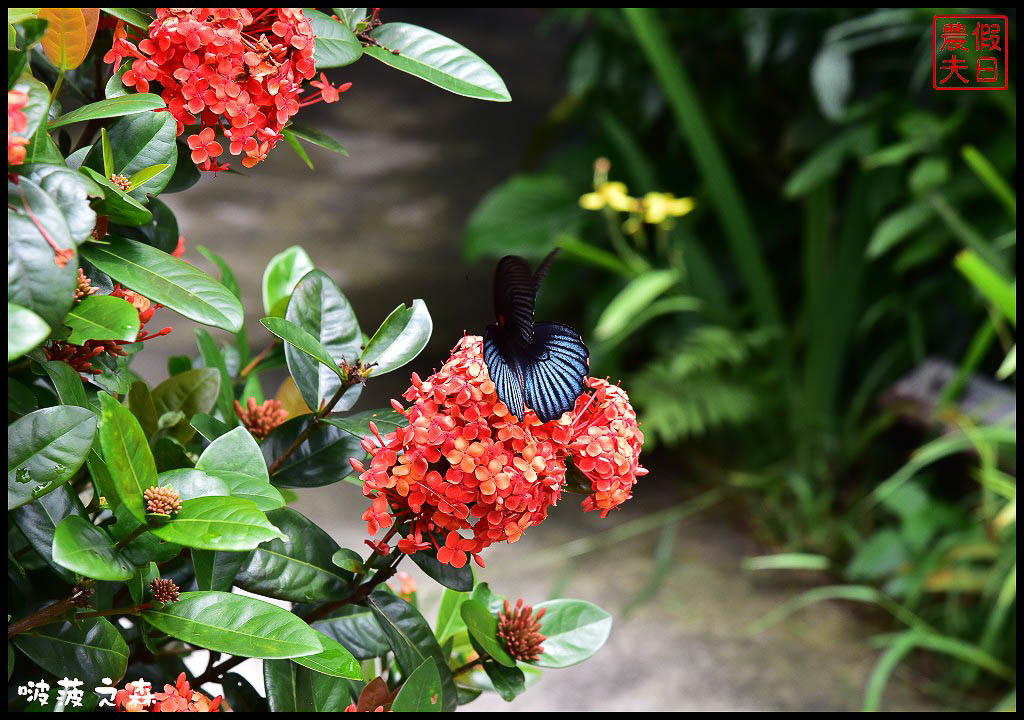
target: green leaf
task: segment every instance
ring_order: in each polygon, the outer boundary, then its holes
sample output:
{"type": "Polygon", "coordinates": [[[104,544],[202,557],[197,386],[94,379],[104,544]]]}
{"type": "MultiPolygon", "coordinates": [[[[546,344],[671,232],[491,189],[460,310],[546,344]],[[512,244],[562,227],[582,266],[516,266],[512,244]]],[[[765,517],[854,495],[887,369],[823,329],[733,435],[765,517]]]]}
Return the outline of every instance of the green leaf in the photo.
{"type": "Polygon", "coordinates": [[[991,304],[1016,327],[1016,292],[1015,283],[1012,284],[1001,277],[1000,273],[973,251],[966,250],[960,252],[955,258],[954,263],[957,268],[991,304]]]}
{"type": "Polygon", "coordinates": [[[473,570],[468,563],[461,568],[455,568],[450,565],[439,562],[436,557],[436,550],[415,552],[410,558],[430,577],[445,587],[458,591],[467,592],[473,589],[474,581],[473,570]]]}
{"type": "Polygon", "coordinates": [[[165,103],[159,95],[144,93],[138,93],[98,101],[82,106],[51,121],[48,126],[50,130],[78,122],[106,118],[119,117],[166,107],[165,103]]]}
{"type": "Polygon", "coordinates": [[[360,661],[382,656],[390,651],[390,646],[380,627],[371,611],[363,607],[348,604],[326,618],[313,623],[313,628],[335,639],[350,651],[360,661]]]}
{"type": "Polygon", "coordinates": [[[71,333],[67,340],[70,344],[82,345],[89,340],[117,340],[134,342],[140,329],[139,313],[132,304],[125,299],[108,295],[92,295],[71,307],[63,323],[71,329],[71,333]]]}
{"type": "Polygon", "coordinates": [[[144,226],[153,221],[153,216],[151,211],[112,182],[109,178],[89,167],[81,167],[80,172],[91,179],[103,189],[103,200],[92,203],[99,214],[107,216],[112,223],[128,226],[144,226]]]}
{"type": "Polygon", "coordinates": [[[293,712],[297,711],[296,667],[290,660],[264,660],[263,665],[264,687],[269,708],[271,712],[293,712]]]}
{"type": "Polygon", "coordinates": [[[106,245],[88,244],[82,248],[82,255],[99,269],[124,285],[196,322],[235,332],[241,329],[244,321],[244,312],[239,301],[229,290],[209,276],[187,263],[140,242],[108,236],[106,245]]]}
{"type": "Polygon", "coordinates": [[[680,277],[678,271],[671,269],[669,270],[653,270],[645,272],[634,278],[606,305],[597,322],[594,332],[595,337],[600,340],[608,339],[630,326],[639,314],[647,308],[656,298],[676,284],[680,277]]]}
{"type": "Polygon", "coordinates": [[[232,495],[227,484],[222,480],[206,473],[196,468],[177,468],[160,473],[157,478],[157,485],[161,487],[172,487],[183,501],[196,498],[212,496],[217,497],[228,497],[232,495]]]}
{"type": "Polygon", "coordinates": [[[24,165],[19,168],[23,176],[28,176],[53,203],[62,214],[72,242],[78,245],[90,239],[97,220],[95,211],[89,205],[89,197],[99,198],[104,195],[102,188],[80,173],[60,165],[39,164],[37,165],[24,165]]]}
{"type": "Polygon", "coordinates": [[[104,462],[111,475],[119,500],[138,521],[144,523],[146,519],[144,496],[145,490],[157,483],[156,465],[145,436],[139,423],[129,410],[121,405],[108,393],[100,393],[101,412],[99,430],[99,440],[104,462]]]}
{"type": "Polygon", "coordinates": [[[313,264],[307,253],[300,246],[293,246],[271,258],[264,272],[262,287],[264,307],[267,315],[283,317],[291,293],[300,280],[310,271],[314,269],[313,264]]]}
{"type": "Polygon", "coordinates": [[[13,509],[51,492],[71,478],[83,464],[91,448],[96,431],[96,416],[89,410],[73,406],[57,406],[38,410],[20,418],[8,427],[8,510],[13,509]]]}
{"type": "Polygon", "coordinates": [[[166,171],[172,165],[168,164],[156,164],[140,170],[136,172],[129,177],[129,186],[133,189],[144,185],[166,171]]]}
{"type": "Polygon", "coordinates": [[[204,451],[196,464],[196,469],[207,473],[224,481],[230,490],[232,496],[249,500],[265,511],[283,507],[285,503],[279,491],[270,484],[265,460],[256,441],[244,427],[238,427],[214,440],[204,451]]]}
{"type": "MultiPolygon", "coordinates": [[[[110,126],[108,132],[112,150],[113,172],[129,177],[146,168],[156,165],[176,166],[177,160],[177,122],[170,112],[143,112],[123,117],[110,126]]],[[[159,195],[171,180],[171,174],[163,173],[132,189],[129,194],[138,201],[145,202],[148,194],[159,195]]],[[[84,165],[98,171],[103,171],[102,148],[95,144],[84,160],[84,165]]],[[[140,97],[137,95],[130,95],[126,97],[140,97]]]]}
{"type": "Polygon", "coordinates": [[[281,317],[264,317],[260,322],[272,333],[299,350],[327,367],[340,379],[346,378],[346,374],[332,358],[325,347],[311,334],[297,325],[281,317]]]}
{"type": "Polygon", "coordinates": [[[13,512],[12,517],[30,545],[66,582],[72,583],[76,582],[75,574],[53,561],[52,553],[53,539],[56,528],[64,518],[74,515],[84,517],[85,510],[77,494],[66,484],[34,501],[18,508],[13,512]]]}
{"type": "Polygon", "coordinates": [[[441,684],[436,665],[431,660],[425,660],[403,683],[391,706],[391,712],[441,712],[440,698],[441,684]]]}
{"type": "Polygon", "coordinates": [[[231,422],[236,420],[236,414],[234,408],[234,400],[232,388],[233,384],[231,376],[228,372],[224,356],[209,332],[201,328],[196,330],[197,345],[205,367],[216,369],[220,377],[220,381],[217,402],[217,407],[224,420],[231,422]]]}
{"type": "Polygon", "coordinates": [[[296,136],[292,133],[290,129],[286,128],[282,130],[283,137],[287,143],[311,171],[315,168],[307,153],[298,141],[296,136]]]}
{"type": "Polygon", "coordinates": [[[497,637],[498,621],[485,605],[475,599],[468,599],[461,604],[460,613],[469,633],[486,652],[498,663],[507,667],[515,667],[516,661],[506,651],[497,637]]]}
{"type": "Polygon", "coordinates": [[[103,679],[108,677],[109,683],[117,685],[125,673],[129,654],[127,645],[118,630],[104,617],[79,619],[52,624],[15,636],[14,644],[38,665],[59,678],[67,676],[70,670],[74,670],[74,677],[83,681],[83,687],[90,689],[104,684],[103,679]]]}
{"type": "Polygon", "coordinates": [[[285,537],[266,517],[253,502],[235,497],[220,497],[213,496],[189,499],[183,502],[181,510],[167,523],[151,530],[153,535],[165,541],[188,547],[207,550],[230,551],[252,550],[262,543],[272,539],[285,537]]]}
{"type": "Polygon", "coordinates": [[[194,429],[190,424],[191,417],[199,413],[209,413],[215,404],[219,394],[220,378],[218,371],[212,368],[198,368],[179,373],[165,380],[152,391],[153,400],[158,417],[177,412],[181,413],[182,419],[174,427],[172,436],[180,442],[188,442],[194,434],[194,429]]]}
{"type": "Polygon", "coordinates": [[[350,28],[327,15],[311,8],[307,8],[302,12],[310,22],[316,38],[314,57],[315,66],[318,70],[349,65],[359,59],[363,52],[362,46],[350,28]]]}
{"type": "Polygon", "coordinates": [[[284,534],[283,539],[276,539],[262,544],[254,550],[236,580],[236,584],[249,592],[294,602],[320,602],[338,598],[350,591],[351,574],[338,568],[331,560],[340,547],[327,533],[298,512],[289,508],[282,508],[268,513],[268,517],[284,534]]]}
{"type": "Polygon", "coordinates": [[[59,565],[80,575],[98,580],[113,581],[126,581],[134,575],[135,568],[115,547],[113,542],[104,530],[92,524],[84,516],[70,515],[62,520],[55,530],[52,546],[52,559],[59,565]]]}
{"type": "Polygon", "coordinates": [[[340,417],[327,417],[324,421],[347,432],[360,439],[371,434],[369,423],[374,422],[381,433],[390,433],[398,428],[408,426],[408,419],[391,408],[379,408],[381,409],[366,410],[340,417]]]}
{"type": "MultiPolygon", "coordinates": [[[[510,667],[502,665],[488,658],[481,663],[482,668],[490,682],[491,687],[505,702],[511,702],[517,696],[525,691],[525,676],[523,670],[514,665],[510,667]]],[[[479,655],[483,655],[485,648],[478,642],[474,636],[470,635],[470,643],[472,647],[479,655]]]]}
{"type": "Polygon", "coordinates": [[[579,192],[559,175],[516,175],[489,192],[474,209],[468,221],[463,246],[464,256],[469,262],[484,257],[497,258],[509,253],[538,258],[553,248],[556,237],[564,234],[575,235],[580,222],[581,210],[578,205],[579,192]]]}
{"type": "Polygon", "coordinates": [[[211,442],[232,430],[231,426],[210,415],[202,413],[196,413],[192,418],[190,423],[207,441],[211,442]]]}
{"type": "Polygon", "coordinates": [[[287,127],[293,135],[309,143],[328,150],[345,156],[349,155],[347,149],[339,142],[317,129],[297,124],[292,124],[287,127]]]}
{"type": "Polygon", "coordinates": [[[266,602],[225,592],[202,591],[182,593],[178,601],[160,608],[145,611],[141,616],[155,628],[179,640],[218,652],[239,656],[272,659],[291,658],[316,654],[323,650],[318,635],[298,617],[286,610],[266,602]]]}
{"type": "Polygon", "coordinates": [[[49,335],[51,329],[47,323],[34,312],[19,305],[8,302],[8,361],[10,362],[30,351],[44,341],[49,335]]]}
{"type": "MultiPolygon", "coordinates": [[[[362,458],[367,455],[360,445],[360,439],[329,424],[321,423],[318,427],[278,469],[271,478],[272,483],[279,487],[318,487],[339,481],[352,472],[348,458],[362,458]]],[[[287,421],[272,432],[263,443],[261,447],[265,458],[271,461],[280,456],[301,434],[309,421],[308,416],[302,416],[287,421]]]]}
{"type": "MultiPolygon", "coordinates": [[[[294,289],[287,307],[285,319],[306,331],[319,342],[330,357],[338,363],[354,364],[361,354],[362,335],[357,318],[349,302],[335,283],[324,272],[313,270],[304,276],[294,289]]],[[[322,407],[341,388],[341,380],[336,373],[307,354],[288,344],[284,348],[289,371],[309,409],[322,407]]],[[[355,384],[335,407],[335,411],[345,411],[353,405],[360,394],[361,384],[355,384]]]]}
{"type": "Polygon", "coordinates": [[[331,558],[332,563],[336,566],[351,573],[363,575],[367,572],[360,555],[354,551],[346,548],[341,548],[334,552],[331,558]]]}
{"type": "Polygon", "coordinates": [[[457,704],[457,694],[452,676],[444,655],[429,626],[416,609],[400,598],[385,591],[378,590],[372,593],[366,601],[389,642],[402,673],[411,674],[426,660],[433,660],[441,677],[442,704],[444,711],[453,711],[457,704]]]}
{"type": "Polygon", "coordinates": [[[401,303],[385,320],[367,343],[360,360],[366,365],[372,365],[372,376],[378,376],[400,368],[416,357],[426,345],[432,333],[432,319],[423,300],[415,299],[410,308],[401,303]]]}
{"type": "Polygon", "coordinates": [[[299,712],[342,712],[350,703],[352,699],[348,683],[343,681],[303,667],[296,667],[296,707],[299,712]]]}
{"type": "Polygon", "coordinates": [[[294,662],[322,674],[334,677],[361,680],[361,670],[358,662],[351,653],[334,639],[315,630],[323,650],[317,654],[294,658],[294,662]]]}
{"type": "Polygon", "coordinates": [[[8,233],[8,301],[33,311],[51,328],[58,328],[66,312],[71,306],[77,281],[77,262],[73,260],[60,268],[55,261],[55,252],[42,233],[41,227],[60,249],[71,249],[73,245],[64,215],[54,201],[37,185],[27,178],[20,178],[20,182],[13,190],[9,182],[8,233]],[[31,210],[35,220],[28,215],[31,210]]]}
{"type": "Polygon", "coordinates": [[[147,30],[153,19],[146,15],[135,8],[100,8],[106,13],[123,21],[132,26],[143,30],[147,30]]]}
{"type": "Polygon", "coordinates": [[[53,383],[61,403],[65,405],[71,405],[91,409],[80,376],[70,365],[61,361],[47,361],[40,364],[53,383]]]}
{"type": "Polygon", "coordinates": [[[190,553],[192,558],[197,586],[198,590],[230,591],[237,573],[246,562],[248,557],[248,552],[226,552],[192,549],[190,553]]]}
{"type": "Polygon", "coordinates": [[[110,180],[116,172],[113,157],[113,150],[109,138],[108,129],[102,126],[100,130],[101,136],[102,173],[105,179],[110,180]]]}
{"type": "Polygon", "coordinates": [[[158,431],[159,423],[155,406],[149,387],[143,381],[137,381],[132,383],[127,396],[127,407],[138,421],[146,437],[152,437],[158,431]]]}
{"type": "MultiPolygon", "coordinates": [[[[448,638],[465,629],[459,610],[463,602],[470,597],[467,592],[457,592],[445,587],[442,597],[435,626],[435,635],[442,644],[448,638]]],[[[486,582],[480,584],[486,587],[486,582]]]]}
{"type": "Polygon", "coordinates": [[[502,79],[489,65],[476,55],[451,39],[421,27],[405,23],[386,23],[373,30],[370,36],[383,47],[370,46],[363,49],[365,53],[399,70],[406,72],[453,93],[483,100],[510,102],[511,97],[502,79]]]}
{"type": "Polygon", "coordinates": [[[543,646],[544,653],[534,664],[542,667],[561,668],[576,664],[588,658],[604,645],[611,631],[612,617],[599,607],[586,601],[569,599],[557,599],[541,603],[533,608],[535,613],[543,609],[545,614],[541,621],[541,633],[546,636],[543,646]]]}

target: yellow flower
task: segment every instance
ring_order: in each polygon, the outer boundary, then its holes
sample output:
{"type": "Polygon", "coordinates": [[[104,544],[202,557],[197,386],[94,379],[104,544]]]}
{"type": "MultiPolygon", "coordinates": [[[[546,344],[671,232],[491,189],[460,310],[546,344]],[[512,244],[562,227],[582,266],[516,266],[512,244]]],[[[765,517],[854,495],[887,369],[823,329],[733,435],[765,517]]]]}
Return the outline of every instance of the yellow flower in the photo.
{"type": "Polygon", "coordinates": [[[650,192],[645,195],[642,202],[643,206],[644,221],[649,224],[660,224],[671,217],[681,217],[692,211],[695,205],[691,197],[677,198],[669,193],[650,192]]]}
{"type": "Polygon", "coordinates": [[[582,208],[589,210],[599,210],[607,206],[619,212],[631,212],[637,210],[639,203],[638,199],[629,196],[625,185],[620,182],[606,182],[599,186],[595,192],[588,193],[580,197],[579,203],[582,208]]]}

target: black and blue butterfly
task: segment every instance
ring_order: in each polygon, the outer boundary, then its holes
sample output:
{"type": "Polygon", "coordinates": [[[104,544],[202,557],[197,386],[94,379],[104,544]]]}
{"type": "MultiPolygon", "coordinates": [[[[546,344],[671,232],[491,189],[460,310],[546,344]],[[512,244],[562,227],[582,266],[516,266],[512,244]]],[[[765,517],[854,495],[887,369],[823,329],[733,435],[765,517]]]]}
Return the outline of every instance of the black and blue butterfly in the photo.
{"type": "Polygon", "coordinates": [[[496,388],[498,397],[518,419],[522,420],[527,407],[533,410],[542,422],[554,420],[573,408],[577,399],[583,392],[588,366],[589,352],[579,333],[568,325],[551,322],[535,322],[535,302],[540,285],[558,251],[553,251],[545,259],[534,274],[525,259],[518,256],[506,256],[500,260],[495,271],[494,302],[497,322],[486,327],[484,334],[484,357],[490,377],[496,388]]]}

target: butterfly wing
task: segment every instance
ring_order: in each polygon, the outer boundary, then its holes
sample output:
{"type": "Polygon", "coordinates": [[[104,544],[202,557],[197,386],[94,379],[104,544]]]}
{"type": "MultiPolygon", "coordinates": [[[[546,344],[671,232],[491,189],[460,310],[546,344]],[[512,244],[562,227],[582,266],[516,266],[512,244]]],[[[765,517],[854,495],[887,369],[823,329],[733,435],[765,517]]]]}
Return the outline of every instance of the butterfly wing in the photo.
{"type": "Polygon", "coordinates": [[[505,345],[517,345],[522,348],[528,347],[532,339],[536,292],[536,286],[528,264],[522,257],[509,255],[502,258],[497,265],[494,282],[494,305],[498,323],[497,328],[505,345]]]}
{"type": "Polygon", "coordinates": [[[521,420],[524,414],[523,389],[518,364],[518,359],[514,353],[502,348],[503,344],[498,336],[500,331],[497,325],[489,325],[484,331],[484,359],[487,366],[489,375],[495,386],[498,397],[508,408],[510,413],[521,420]]]}
{"type": "Polygon", "coordinates": [[[526,405],[534,410],[541,421],[546,422],[559,418],[565,412],[573,409],[576,401],[585,389],[584,381],[588,370],[589,351],[577,331],[564,324],[549,322],[535,323],[533,340],[527,354],[518,360],[521,369],[523,396],[526,405]]]}

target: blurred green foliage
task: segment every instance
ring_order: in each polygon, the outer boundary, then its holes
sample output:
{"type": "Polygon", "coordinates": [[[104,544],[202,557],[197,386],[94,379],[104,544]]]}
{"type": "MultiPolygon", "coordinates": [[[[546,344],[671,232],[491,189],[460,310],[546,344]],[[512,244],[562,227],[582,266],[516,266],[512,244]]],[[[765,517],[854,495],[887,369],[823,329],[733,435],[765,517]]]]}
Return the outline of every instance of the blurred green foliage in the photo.
{"type": "Polygon", "coordinates": [[[622,375],[651,442],[685,460],[686,475],[728,485],[746,506],[766,544],[794,552],[751,568],[807,568],[825,563],[845,585],[813,590],[780,613],[829,596],[870,603],[892,612],[905,631],[877,639],[885,649],[865,694],[865,708],[879,707],[888,674],[912,650],[923,649],[958,660],[929,671],[930,687],[949,699],[1008,692],[999,704],[1015,704],[1015,411],[1002,426],[959,401],[972,376],[998,377],[1015,393],[1016,105],[1014,77],[1007,91],[937,93],[931,87],[932,12],[922,10],[604,9],[553,11],[549,31],[572,34],[564,95],[534,134],[521,172],[488,194],[470,217],[464,247],[468,261],[512,252],[539,257],[558,245],[563,251],[546,289],[547,316],[577,321],[591,346],[593,375],[622,375]],[[695,212],[652,225],[609,206],[583,209],[580,196],[608,191],[607,180],[625,183],[631,197],[658,190],[696,198],[695,212]],[[899,421],[905,408],[878,401],[885,391],[934,356],[957,368],[930,396],[924,432],[899,421]]]}

